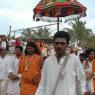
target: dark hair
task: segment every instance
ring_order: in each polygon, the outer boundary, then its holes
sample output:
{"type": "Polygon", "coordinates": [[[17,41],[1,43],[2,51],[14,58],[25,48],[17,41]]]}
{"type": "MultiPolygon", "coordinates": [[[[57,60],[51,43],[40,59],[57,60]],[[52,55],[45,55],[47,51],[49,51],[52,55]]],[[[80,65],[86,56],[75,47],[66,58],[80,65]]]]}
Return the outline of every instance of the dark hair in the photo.
{"type": "Polygon", "coordinates": [[[16,46],[15,49],[21,49],[19,50],[23,51],[23,47],[21,46],[16,46]]]}
{"type": "Polygon", "coordinates": [[[93,48],[87,48],[85,51],[85,53],[86,59],[90,53],[93,52],[94,52],[95,55],[95,49],[93,48]]]}
{"type": "Polygon", "coordinates": [[[80,53],[79,56],[85,57],[85,54],[84,53],[80,53]]]}
{"type": "Polygon", "coordinates": [[[53,39],[54,42],[56,38],[66,38],[67,45],[68,43],[69,45],[70,36],[68,32],[63,31],[59,31],[55,33],[53,39]]]}
{"type": "MultiPolygon", "coordinates": [[[[28,42],[26,46],[30,46],[34,48],[35,49],[34,52],[35,53],[39,55],[41,55],[41,53],[39,49],[35,43],[33,42],[28,42]]],[[[25,55],[27,55],[27,47],[25,50],[25,55]]]]}
{"type": "Polygon", "coordinates": [[[0,51],[2,51],[2,47],[0,47],[0,51]]]}

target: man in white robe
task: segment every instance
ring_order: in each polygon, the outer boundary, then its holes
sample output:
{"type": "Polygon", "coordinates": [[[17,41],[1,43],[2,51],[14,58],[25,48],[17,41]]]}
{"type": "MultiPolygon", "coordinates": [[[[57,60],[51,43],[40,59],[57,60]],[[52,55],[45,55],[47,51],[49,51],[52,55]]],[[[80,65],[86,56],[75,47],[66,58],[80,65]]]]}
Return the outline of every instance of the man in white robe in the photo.
{"type": "Polygon", "coordinates": [[[11,57],[7,55],[6,56],[6,52],[5,48],[1,48],[0,46],[0,95],[7,95],[7,91],[8,81],[7,75],[8,77],[8,66],[11,62],[11,57]]]}
{"type": "Polygon", "coordinates": [[[7,92],[8,95],[20,95],[20,90],[19,92],[20,88],[19,90],[19,84],[20,80],[18,74],[19,61],[22,56],[23,56],[22,51],[23,53],[23,47],[21,46],[16,46],[15,51],[15,55],[12,57],[12,61],[9,67],[10,67],[10,68],[8,72],[9,72],[8,76],[9,80],[7,92]]]}
{"type": "Polygon", "coordinates": [[[63,31],[60,31],[58,32],[54,35],[53,40],[55,42],[53,42],[55,53],[55,54],[50,56],[45,60],[44,65],[42,71],[40,84],[39,85],[35,95],[77,95],[76,82],[76,80],[77,78],[80,84],[81,94],[79,95],[85,95],[86,93],[86,79],[84,71],[82,66],[79,60],[75,55],[71,54],[68,59],[67,63],[64,70],[64,74],[61,79],[60,77],[59,80],[59,81],[56,87],[56,89],[55,94],[52,94],[55,88],[55,85],[59,74],[66,54],[65,51],[66,51],[66,47],[68,46],[70,38],[68,33],[63,31]]]}

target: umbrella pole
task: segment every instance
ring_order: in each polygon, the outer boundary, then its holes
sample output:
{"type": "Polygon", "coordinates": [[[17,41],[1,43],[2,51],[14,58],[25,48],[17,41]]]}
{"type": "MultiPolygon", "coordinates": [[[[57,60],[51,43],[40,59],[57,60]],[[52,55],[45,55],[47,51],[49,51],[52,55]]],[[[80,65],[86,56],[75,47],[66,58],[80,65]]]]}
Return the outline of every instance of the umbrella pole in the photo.
{"type": "Polygon", "coordinates": [[[59,17],[57,17],[57,33],[59,30],[59,17]]]}

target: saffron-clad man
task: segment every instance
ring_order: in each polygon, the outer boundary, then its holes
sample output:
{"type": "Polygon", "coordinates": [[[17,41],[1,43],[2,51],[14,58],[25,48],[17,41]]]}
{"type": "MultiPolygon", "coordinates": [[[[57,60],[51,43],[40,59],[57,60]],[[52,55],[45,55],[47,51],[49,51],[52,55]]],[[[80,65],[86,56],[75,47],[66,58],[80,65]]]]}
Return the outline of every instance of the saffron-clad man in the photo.
{"type": "Polygon", "coordinates": [[[25,57],[20,60],[19,69],[19,74],[21,75],[20,90],[20,95],[34,95],[38,86],[40,78],[41,63],[41,58],[40,53],[35,43],[34,42],[31,42],[27,43],[26,50],[27,48],[27,55],[25,57]]]}

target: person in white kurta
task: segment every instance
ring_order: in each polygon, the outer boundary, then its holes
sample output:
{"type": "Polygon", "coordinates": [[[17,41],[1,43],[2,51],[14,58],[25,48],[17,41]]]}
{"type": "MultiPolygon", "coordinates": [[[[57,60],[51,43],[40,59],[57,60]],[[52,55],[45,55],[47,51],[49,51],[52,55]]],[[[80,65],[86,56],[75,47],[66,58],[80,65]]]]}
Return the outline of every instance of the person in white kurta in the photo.
{"type": "Polygon", "coordinates": [[[95,57],[94,59],[95,55],[95,51],[94,48],[87,48],[85,52],[86,58],[87,59],[83,61],[83,66],[85,71],[87,82],[87,91],[91,93],[93,93],[93,95],[95,95],[95,64],[94,66],[95,62],[95,57]]]}
{"type": "MultiPolygon", "coordinates": [[[[62,31],[58,31],[54,36],[53,41],[54,39],[54,44],[55,54],[50,56],[45,60],[41,75],[41,80],[35,95],[52,95],[58,76],[60,72],[60,70],[64,61],[65,53],[66,48],[69,42],[69,34],[66,32],[62,31]]],[[[55,90],[55,95],[77,95],[76,92],[77,94],[76,85],[76,76],[78,80],[79,80],[81,92],[81,95],[84,95],[86,91],[86,79],[84,71],[82,66],[78,58],[73,54],[72,53],[69,57],[69,58],[64,70],[64,75],[62,79],[60,79],[57,85],[56,92],[55,90]]]]}
{"type": "MultiPolygon", "coordinates": [[[[88,89],[87,87],[88,91],[89,91],[93,93],[94,93],[93,80],[93,78],[87,81],[88,87],[87,85],[88,89]]],[[[89,68],[85,69],[85,72],[92,72],[92,67],[93,69],[92,64],[93,64],[92,61],[90,61],[92,62],[88,61],[89,68]]]]}
{"type": "Polygon", "coordinates": [[[7,43],[6,45],[6,41],[2,41],[1,43],[1,47],[5,48],[6,50],[7,43]]]}
{"type": "Polygon", "coordinates": [[[12,54],[14,54],[15,48],[15,40],[11,39],[9,41],[9,52],[12,54]]]}
{"type": "MultiPolygon", "coordinates": [[[[12,81],[14,80],[9,80],[8,87],[7,91],[8,95],[19,95],[19,79],[16,80],[12,81]],[[9,94],[10,93],[12,94],[9,94]]],[[[15,74],[19,73],[18,72],[18,67],[19,59],[15,56],[11,59],[13,60],[11,64],[10,65],[11,67],[9,72],[11,72],[15,74]]]]}
{"type": "Polygon", "coordinates": [[[12,61],[9,67],[10,67],[9,72],[8,70],[9,76],[8,74],[9,80],[7,92],[8,95],[20,95],[20,89],[19,85],[20,81],[18,74],[19,61],[20,59],[23,55],[22,54],[23,50],[22,46],[16,46],[15,50],[15,54],[12,58],[12,61]],[[14,77],[16,78],[13,78],[14,77]]]}
{"type": "Polygon", "coordinates": [[[11,62],[11,57],[5,54],[5,49],[0,47],[0,95],[6,95],[7,91],[8,81],[7,75],[8,77],[8,66],[11,62]]]}

